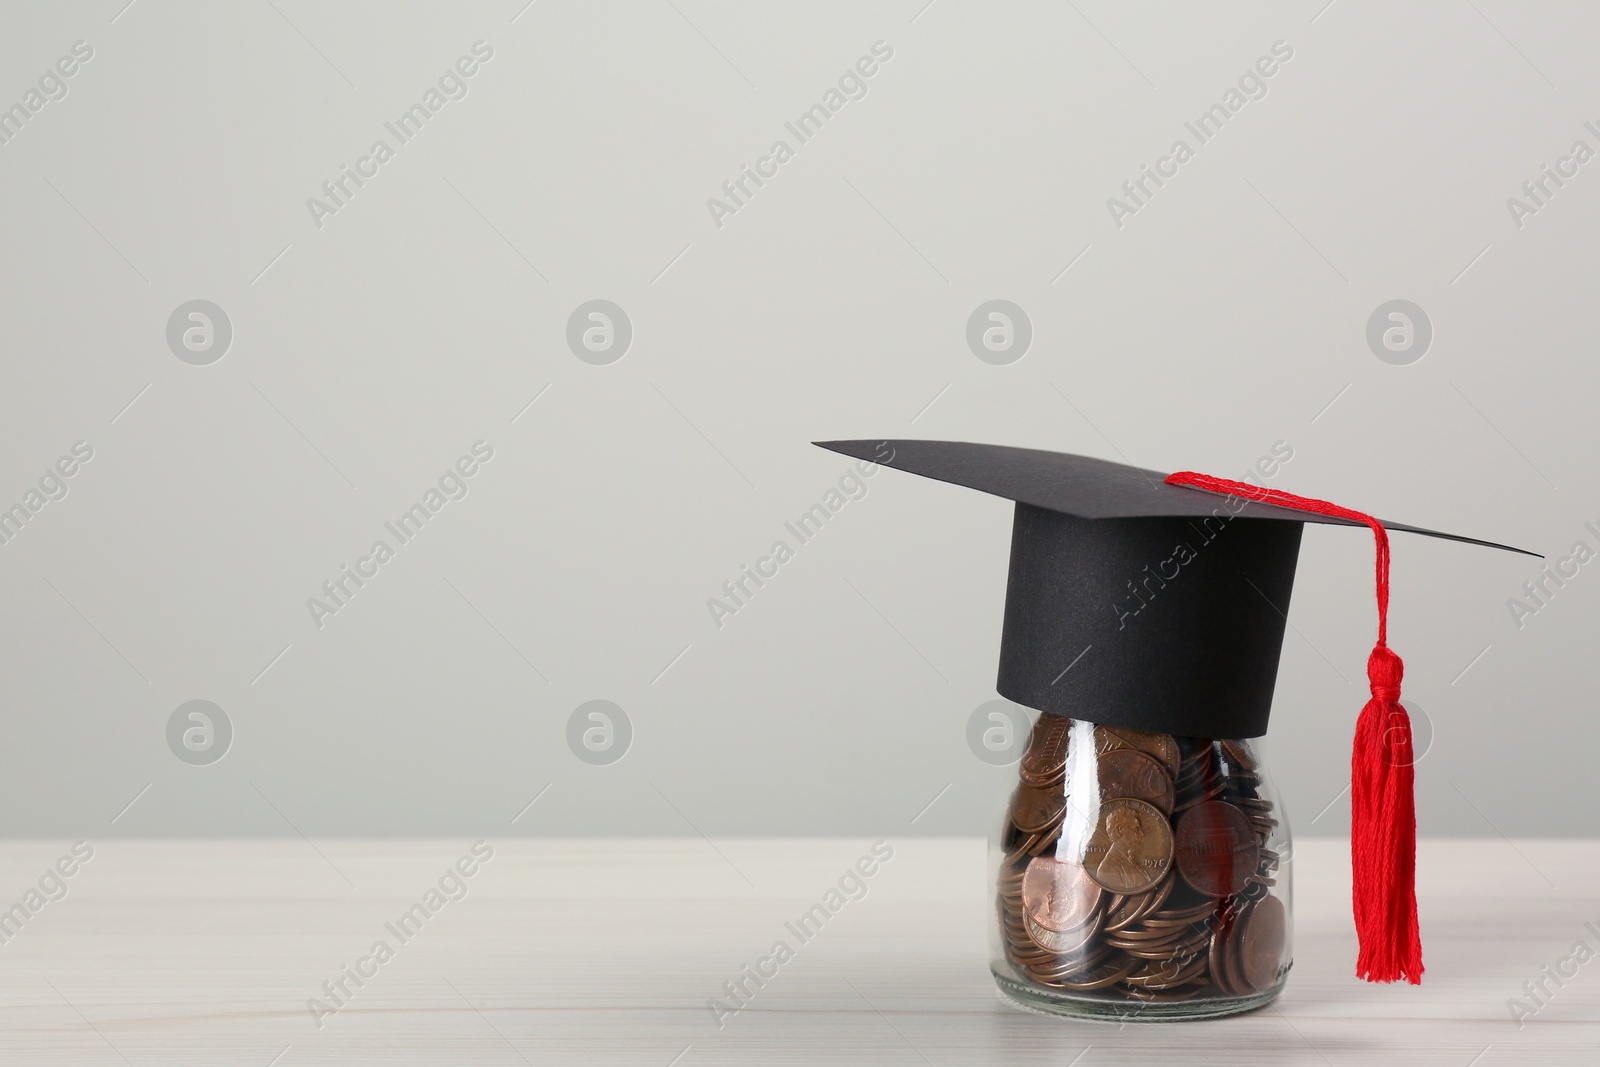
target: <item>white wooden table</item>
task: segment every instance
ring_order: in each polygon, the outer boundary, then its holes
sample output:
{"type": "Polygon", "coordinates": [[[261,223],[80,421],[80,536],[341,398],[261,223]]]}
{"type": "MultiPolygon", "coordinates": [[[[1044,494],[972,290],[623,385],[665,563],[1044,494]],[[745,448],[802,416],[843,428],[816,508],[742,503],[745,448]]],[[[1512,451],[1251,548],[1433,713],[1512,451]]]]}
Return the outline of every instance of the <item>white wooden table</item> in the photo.
{"type": "MultiPolygon", "coordinates": [[[[103,841],[64,884],[68,895],[44,904],[0,945],[0,1064],[548,1064],[726,1065],[806,1063],[1107,1065],[1143,1063],[1497,1065],[1600,1063],[1600,959],[1580,967],[1520,1029],[1506,1003],[1584,940],[1599,952],[1600,872],[1600,842],[1424,841],[1419,882],[1427,976],[1422,987],[1372,986],[1355,980],[1345,844],[1302,841],[1296,859],[1296,966],[1276,1007],[1228,1020],[1178,1024],[1098,1024],[1055,1019],[1015,1008],[999,996],[986,969],[988,903],[981,841],[898,840],[860,899],[848,902],[804,945],[784,926],[816,903],[869,848],[869,840],[491,840],[494,854],[404,942],[387,928],[470,849],[471,841],[103,841]],[[783,938],[795,954],[720,1030],[706,1004],[783,938]],[[373,975],[318,1028],[306,1003],[353,966],[382,938],[394,956],[359,965],[373,975]]],[[[18,900],[68,848],[68,842],[10,842],[0,847],[0,908],[18,900]]]]}

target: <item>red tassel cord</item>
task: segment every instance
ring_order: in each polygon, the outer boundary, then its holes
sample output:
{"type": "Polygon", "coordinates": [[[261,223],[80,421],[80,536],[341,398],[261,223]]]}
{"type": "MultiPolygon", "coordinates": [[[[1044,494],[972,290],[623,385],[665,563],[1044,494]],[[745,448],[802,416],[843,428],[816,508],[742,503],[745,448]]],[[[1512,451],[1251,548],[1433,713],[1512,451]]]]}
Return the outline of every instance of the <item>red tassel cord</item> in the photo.
{"type": "Polygon", "coordinates": [[[1415,835],[1413,745],[1409,716],[1400,703],[1403,662],[1387,645],[1390,551],[1386,529],[1371,516],[1326,502],[1246,483],[1190,472],[1176,472],[1165,479],[1169,483],[1361,523],[1372,529],[1376,544],[1376,595],[1378,611],[1378,637],[1367,664],[1371,696],[1359,715],[1353,744],[1351,792],[1352,811],[1351,844],[1354,918],[1359,940],[1358,976],[1371,981],[1419,983],[1423,972],[1415,890],[1415,835]]]}

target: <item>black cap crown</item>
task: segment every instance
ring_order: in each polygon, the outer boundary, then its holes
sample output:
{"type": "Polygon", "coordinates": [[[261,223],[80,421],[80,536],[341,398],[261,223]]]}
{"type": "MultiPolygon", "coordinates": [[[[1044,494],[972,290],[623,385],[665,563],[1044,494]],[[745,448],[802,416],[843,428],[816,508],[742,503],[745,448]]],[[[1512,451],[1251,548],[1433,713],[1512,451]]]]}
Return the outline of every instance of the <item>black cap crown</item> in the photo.
{"type": "MultiPolygon", "coordinates": [[[[1196,737],[1256,737],[1266,732],[1304,522],[1359,525],[1345,520],[1167,484],[1160,473],[1082,456],[962,442],[864,440],[817,442],[823,448],[1016,501],[998,684],[1000,695],[1035,709],[1114,726],[1196,737]]],[[[1521,552],[1478,539],[1386,522],[1386,528],[1521,552]]]]}

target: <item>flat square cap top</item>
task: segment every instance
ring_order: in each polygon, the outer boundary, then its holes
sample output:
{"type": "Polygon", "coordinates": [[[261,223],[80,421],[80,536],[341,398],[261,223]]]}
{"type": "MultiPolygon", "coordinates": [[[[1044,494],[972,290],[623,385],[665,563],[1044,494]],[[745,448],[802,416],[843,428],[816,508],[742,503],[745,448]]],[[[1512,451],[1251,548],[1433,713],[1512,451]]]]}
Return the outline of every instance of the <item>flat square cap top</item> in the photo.
{"type": "MultiPolygon", "coordinates": [[[[1223,498],[1214,493],[1165,483],[1166,474],[1084,456],[988,444],[943,441],[870,439],[864,440],[814,442],[821,447],[849,456],[1072,516],[1089,519],[1197,517],[1210,516],[1223,498]]],[[[1229,509],[1237,517],[1343,525],[1361,525],[1348,520],[1298,511],[1248,500],[1241,507],[1229,509]]],[[[1531,555],[1539,554],[1484,540],[1382,520],[1386,528],[1531,555]]]]}

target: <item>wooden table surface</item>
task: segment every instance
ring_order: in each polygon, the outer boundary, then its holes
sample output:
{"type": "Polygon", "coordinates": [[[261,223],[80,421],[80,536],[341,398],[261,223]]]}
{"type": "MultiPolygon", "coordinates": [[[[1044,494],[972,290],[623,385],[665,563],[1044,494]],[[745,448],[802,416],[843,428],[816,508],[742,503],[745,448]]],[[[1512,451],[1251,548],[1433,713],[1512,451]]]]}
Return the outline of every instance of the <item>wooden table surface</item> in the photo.
{"type": "Polygon", "coordinates": [[[1600,1063],[1600,964],[1572,947],[1600,948],[1600,841],[1449,840],[1421,844],[1419,886],[1427,975],[1421,987],[1369,985],[1355,980],[1345,843],[1304,840],[1295,855],[1296,964],[1279,1004],[1251,1015],[1198,1023],[1109,1024],[1062,1020],[1018,1009],[998,995],[987,969],[988,894],[981,841],[905,839],[878,846],[893,856],[831,901],[826,896],[872,847],[871,840],[575,840],[517,838],[482,843],[446,841],[101,841],[81,863],[66,842],[10,842],[0,849],[0,908],[24,904],[0,924],[0,1064],[39,1064],[634,1064],[654,1067],[801,1063],[1110,1065],[1143,1063],[1497,1065],[1600,1063]],[[707,1005],[752,966],[782,939],[794,952],[740,1010],[716,1017],[707,1005]],[[817,903],[839,907],[804,943],[786,926],[817,903]],[[1507,1001],[1516,996],[1531,1012],[1518,1026],[1507,1001]],[[1542,981],[1550,996],[1530,1001],[1523,983],[1542,981]],[[1567,970],[1558,987],[1544,968],[1567,970]]]}

